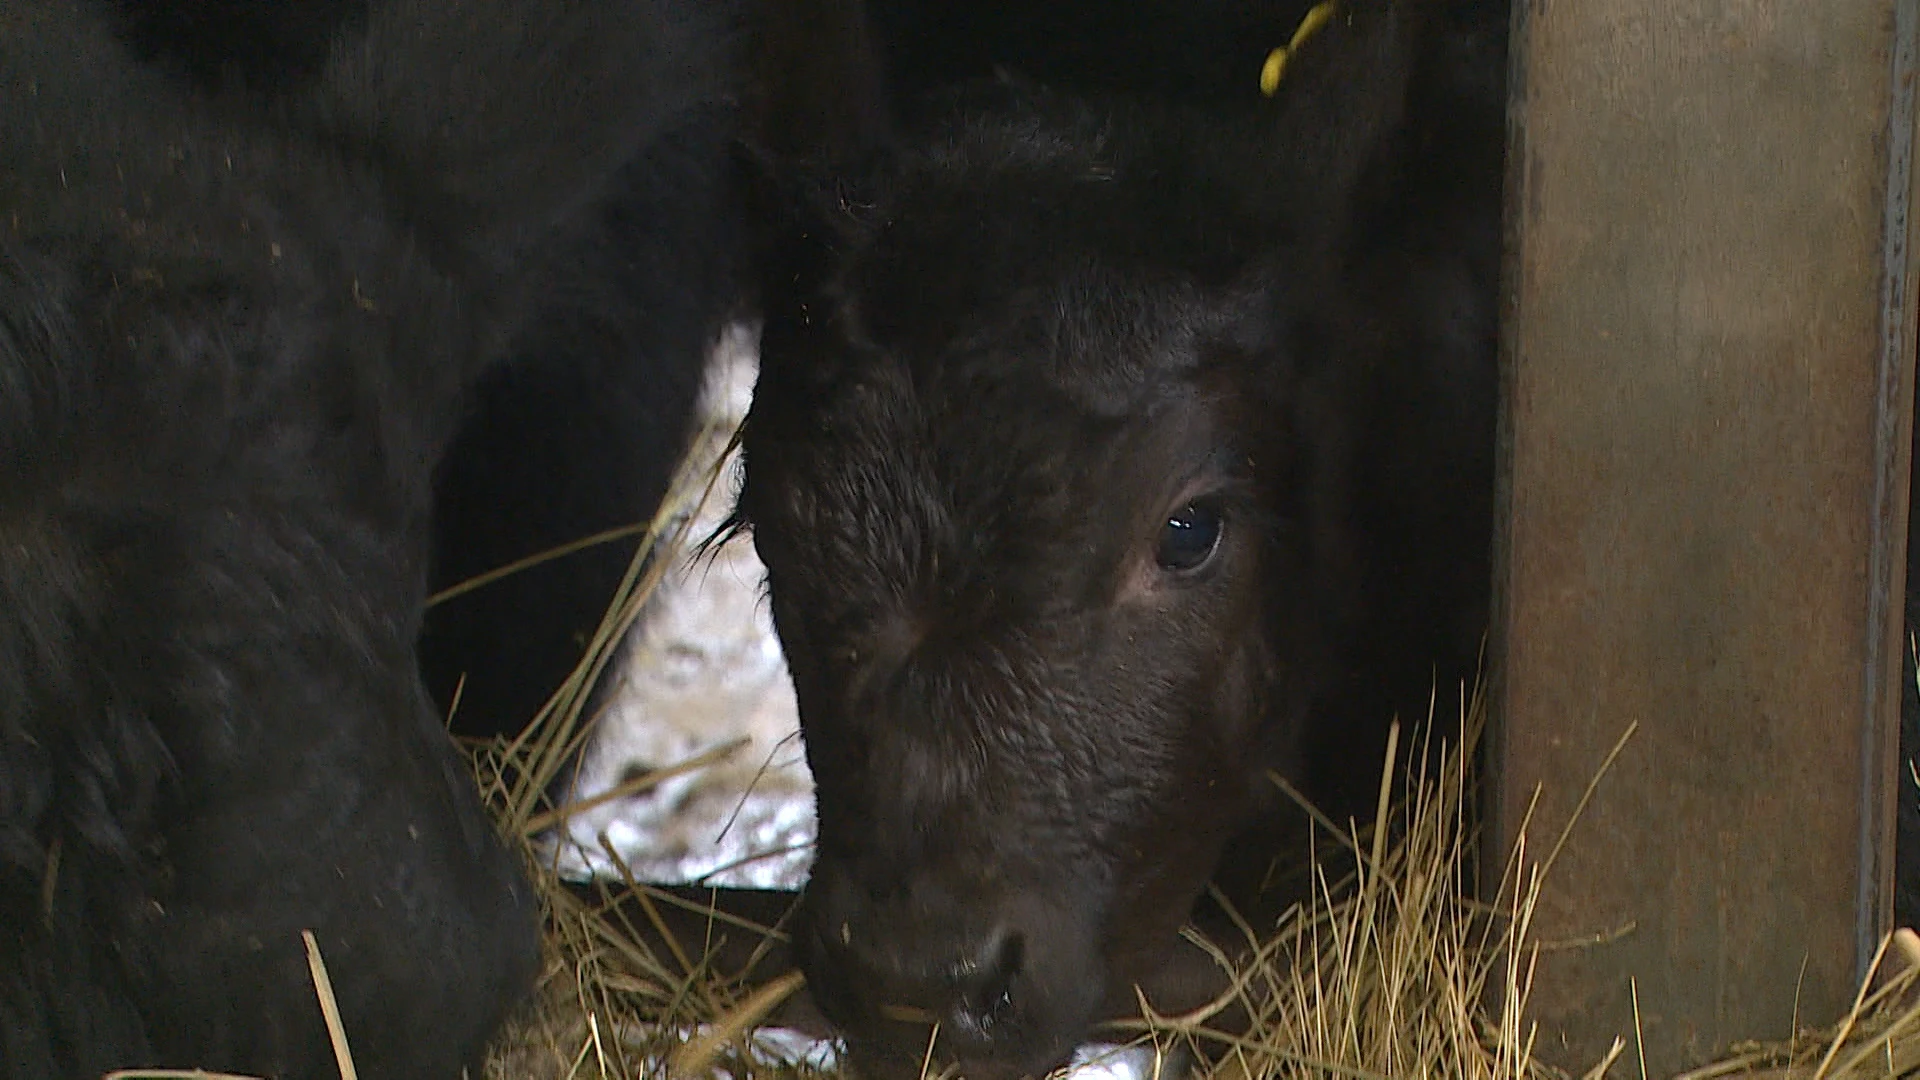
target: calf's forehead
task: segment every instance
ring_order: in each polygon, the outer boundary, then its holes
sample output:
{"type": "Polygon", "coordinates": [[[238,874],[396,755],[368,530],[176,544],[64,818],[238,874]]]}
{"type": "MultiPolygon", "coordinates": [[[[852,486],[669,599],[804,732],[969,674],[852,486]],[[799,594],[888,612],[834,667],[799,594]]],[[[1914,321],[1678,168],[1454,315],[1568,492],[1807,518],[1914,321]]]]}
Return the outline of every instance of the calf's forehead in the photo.
{"type": "MultiPolygon", "coordinates": [[[[1250,292],[1219,283],[1204,284],[1171,252],[1154,252],[1133,235],[1138,223],[1126,222],[1112,235],[1086,220],[1087,208],[1071,206],[1077,193],[1056,187],[999,205],[981,205],[957,222],[919,223],[911,218],[912,203],[849,261],[837,288],[843,324],[869,363],[899,367],[932,421],[965,406],[967,396],[1004,389],[1041,402],[1059,399],[1094,417],[1134,418],[1194,374],[1212,343],[1236,336],[1252,308],[1250,292]]],[[[1123,201],[1110,212],[1123,219],[1130,211],[1123,201]]],[[[993,204],[994,192],[981,192],[978,200],[993,204]]]]}
{"type": "Polygon", "coordinates": [[[1177,378],[1146,385],[1128,412],[1095,408],[1061,389],[1040,361],[1010,354],[964,378],[959,361],[918,385],[908,364],[882,362],[838,391],[805,444],[767,449],[780,457],[801,512],[788,516],[785,543],[799,546],[814,578],[832,581],[843,602],[855,605],[904,604],[922,616],[952,607],[969,611],[990,594],[996,606],[1031,607],[1036,595],[1049,595],[1046,609],[1100,602],[1125,551],[1157,529],[1156,515],[1187,486],[1218,465],[1221,436],[1205,394],[1191,382],[1177,378]]]}

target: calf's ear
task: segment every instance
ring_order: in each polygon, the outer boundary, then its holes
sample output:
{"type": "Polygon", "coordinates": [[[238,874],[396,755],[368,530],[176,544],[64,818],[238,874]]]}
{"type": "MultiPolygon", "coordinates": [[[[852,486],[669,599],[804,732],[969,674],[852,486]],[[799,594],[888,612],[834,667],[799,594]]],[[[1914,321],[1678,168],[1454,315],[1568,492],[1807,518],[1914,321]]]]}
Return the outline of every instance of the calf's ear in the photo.
{"type": "Polygon", "coordinates": [[[862,242],[879,224],[872,210],[881,165],[853,174],[816,161],[779,158],[745,142],[736,147],[737,184],[751,222],[755,265],[764,304],[779,309],[783,304],[808,300],[822,287],[837,262],[837,255],[862,242]]]}
{"type": "Polygon", "coordinates": [[[753,269],[761,292],[758,299],[774,333],[805,331],[840,251],[859,243],[874,225],[867,212],[877,180],[886,173],[896,135],[876,31],[863,0],[752,0],[754,18],[746,52],[754,75],[743,138],[737,152],[738,180],[751,223],[753,269]]]}
{"type": "Polygon", "coordinates": [[[1323,245],[1338,244],[1368,170],[1406,136],[1410,86],[1420,44],[1431,32],[1439,0],[1335,0],[1317,6],[1294,48],[1289,50],[1272,102],[1276,115],[1264,146],[1272,190],[1285,194],[1278,204],[1323,245]]]}

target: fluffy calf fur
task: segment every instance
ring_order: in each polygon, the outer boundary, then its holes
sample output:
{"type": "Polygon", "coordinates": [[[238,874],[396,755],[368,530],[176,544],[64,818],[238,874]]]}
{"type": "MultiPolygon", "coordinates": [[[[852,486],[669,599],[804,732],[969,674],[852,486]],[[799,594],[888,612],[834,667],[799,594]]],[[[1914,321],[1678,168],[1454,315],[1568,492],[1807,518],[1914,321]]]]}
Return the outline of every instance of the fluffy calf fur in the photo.
{"type": "Polygon", "coordinates": [[[1391,713],[1422,716],[1432,687],[1470,676],[1486,611],[1500,193],[1502,36],[1497,5],[1344,0],[1339,15],[1296,57],[1278,98],[1231,105],[1053,92],[1004,81],[952,97],[925,128],[904,134],[872,173],[837,177],[798,199],[769,281],[762,375],[747,426],[741,511],[768,568],[772,614],[789,658],[818,799],[819,845],[795,939],[817,1000],[876,1074],[918,1076],[930,1032],[900,1020],[902,1005],[939,1020],[936,1051],[974,1078],[1038,1075],[1061,1061],[1106,1002],[1129,1005],[1134,982],[1151,978],[1235,832],[1255,822],[1276,767],[1340,810],[1370,806],[1391,713]]]}
{"type": "Polygon", "coordinates": [[[163,1065],[299,1078],[334,1074],[299,934],[316,933],[363,1076],[450,1077],[472,1059],[533,972],[536,908],[517,865],[492,833],[415,671],[433,476],[475,381],[509,335],[556,242],[588,220],[617,173],[713,89],[700,0],[395,0],[380,5],[307,83],[272,102],[211,96],[127,55],[104,6],[65,0],[0,0],[0,378],[0,724],[0,1074],[12,1080],[96,1076],[109,1069],[163,1065]]]}

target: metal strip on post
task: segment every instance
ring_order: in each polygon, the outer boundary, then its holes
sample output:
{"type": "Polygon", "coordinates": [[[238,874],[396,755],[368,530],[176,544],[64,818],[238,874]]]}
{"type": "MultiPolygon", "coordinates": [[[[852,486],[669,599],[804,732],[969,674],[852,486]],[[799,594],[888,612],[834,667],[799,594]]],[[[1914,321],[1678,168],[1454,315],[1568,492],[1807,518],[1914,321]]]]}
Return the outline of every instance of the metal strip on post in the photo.
{"type": "Polygon", "coordinates": [[[1920,0],[1902,0],[1894,5],[1887,129],[1887,180],[1883,213],[1880,366],[1876,447],[1878,451],[1868,627],[1884,626],[1880,647],[1863,672],[1867,710],[1864,716],[1860,816],[1862,863],[1856,912],[1858,961],[1856,981],[1864,978],[1892,910],[1895,867],[1895,815],[1889,811],[1899,787],[1899,715],[1905,644],[1903,602],[1906,583],[1911,458],[1916,347],[1920,339],[1920,324],[1915,317],[1917,279],[1913,216],[1917,181],[1913,156],[1916,138],[1916,79],[1920,69],[1920,0]]]}
{"type": "Polygon", "coordinates": [[[1515,15],[1509,226],[1491,835],[1512,844],[1537,787],[1526,850],[1537,859],[1553,844],[1598,766],[1630,724],[1640,724],[1550,869],[1534,920],[1536,939],[1568,944],[1542,953],[1530,1005],[1545,1055],[1583,1071],[1619,1036],[1641,1039],[1653,1075],[1700,1063],[1733,1040],[1787,1036],[1793,1024],[1831,1021],[1849,1004],[1863,957],[1888,923],[1908,444],[1911,423],[1914,283],[1909,215],[1915,13],[1912,0],[1809,4],[1801,0],[1621,0],[1579,5],[1523,0],[1515,15]]]}

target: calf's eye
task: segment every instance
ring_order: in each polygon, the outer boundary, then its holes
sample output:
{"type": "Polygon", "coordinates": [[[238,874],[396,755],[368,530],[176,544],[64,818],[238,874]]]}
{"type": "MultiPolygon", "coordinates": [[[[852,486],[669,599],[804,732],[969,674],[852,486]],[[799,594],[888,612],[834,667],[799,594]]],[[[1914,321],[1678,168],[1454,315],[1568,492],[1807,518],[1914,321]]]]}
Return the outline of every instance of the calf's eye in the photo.
{"type": "Polygon", "coordinates": [[[1190,503],[1168,516],[1161,531],[1156,554],[1157,564],[1164,570],[1179,572],[1193,571],[1206,564],[1218,548],[1223,529],[1222,516],[1216,508],[1200,503],[1190,503]]]}

